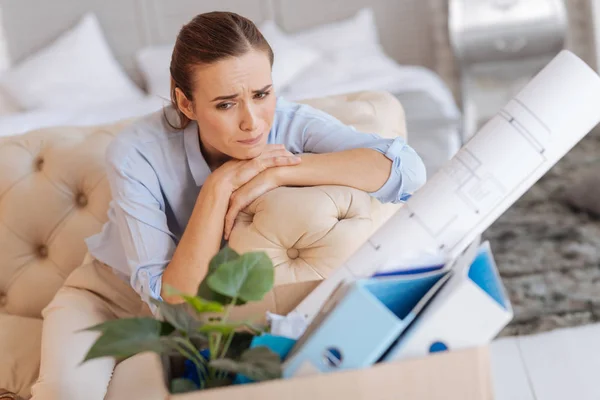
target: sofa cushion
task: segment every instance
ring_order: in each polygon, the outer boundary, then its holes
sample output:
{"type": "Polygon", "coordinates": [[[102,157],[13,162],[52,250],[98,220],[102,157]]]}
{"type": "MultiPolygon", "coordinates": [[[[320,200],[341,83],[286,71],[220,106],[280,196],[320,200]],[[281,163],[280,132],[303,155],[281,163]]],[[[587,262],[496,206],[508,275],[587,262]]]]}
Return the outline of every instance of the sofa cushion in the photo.
{"type": "Polygon", "coordinates": [[[367,91],[302,100],[298,102],[323,110],[360,131],[367,132],[375,132],[384,137],[390,138],[401,137],[407,138],[405,115],[403,107],[397,99],[388,92],[374,91],[367,91]]]}
{"type": "MultiPolygon", "coordinates": [[[[43,129],[22,135],[0,139],[0,313],[33,317],[38,317],[70,272],[79,265],[86,251],[83,239],[99,231],[107,218],[106,214],[110,198],[110,192],[104,170],[104,151],[110,140],[130,122],[124,122],[98,127],[56,127],[43,129]]],[[[378,225],[362,220],[369,217],[369,203],[377,210],[381,206],[365,193],[349,189],[293,188],[304,200],[301,220],[309,224],[296,227],[309,233],[300,244],[308,246],[343,245],[348,239],[355,248],[378,225]],[[325,210],[329,210],[329,215],[355,215],[351,224],[347,221],[328,228],[325,210]],[[312,218],[313,209],[322,206],[319,217],[312,218]],[[332,236],[324,237],[327,229],[332,230],[332,236]],[[353,232],[361,233],[352,240],[353,232]],[[351,229],[344,232],[345,225],[351,229]]],[[[403,108],[392,95],[384,92],[361,92],[352,94],[302,101],[327,112],[359,130],[377,132],[386,137],[405,136],[403,108]]],[[[268,238],[273,232],[265,232],[261,226],[238,224],[232,233],[231,247],[240,249],[255,245],[257,249],[267,248],[268,238]],[[255,228],[263,235],[262,242],[243,239],[247,236],[253,240],[261,238],[247,233],[255,228]]],[[[296,275],[301,281],[316,276],[310,270],[325,272],[345,257],[346,252],[339,252],[340,256],[328,261],[323,258],[324,265],[314,268],[310,265],[296,275]]],[[[257,221],[268,219],[271,212],[276,213],[279,207],[259,208],[258,204],[283,204],[275,196],[286,191],[277,190],[269,196],[270,200],[264,203],[260,199],[249,210],[263,210],[257,221]]],[[[312,258],[305,252],[294,268],[278,275],[284,283],[294,279],[289,271],[297,271],[304,261],[327,257],[323,252],[312,253],[312,258]]],[[[278,245],[287,252],[293,238],[298,236],[297,232],[282,238],[278,245]]],[[[283,269],[290,267],[281,263],[283,269]]]]}
{"type": "MultiPolygon", "coordinates": [[[[260,197],[239,215],[229,241],[230,246],[239,252],[264,250],[274,262],[275,268],[275,284],[324,279],[338,266],[342,264],[356,249],[401,206],[394,204],[382,204],[364,192],[356,189],[338,186],[301,187],[280,187],[260,197]]],[[[391,94],[382,92],[361,92],[308,100],[302,102],[324,110],[360,131],[376,132],[385,137],[392,138],[399,136],[406,137],[403,108],[391,94]]]]}
{"type": "MultiPolygon", "coordinates": [[[[19,136],[0,139],[0,356],[0,386],[27,396],[38,372],[41,323],[40,314],[71,271],[80,264],[86,251],[84,239],[98,232],[106,220],[110,194],[104,171],[104,151],[111,139],[130,122],[125,122],[97,127],[46,128],[19,136]]],[[[366,193],[351,188],[336,186],[323,186],[308,188],[279,188],[258,199],[241,213],[231,234],[230,246],[241,251],[264,249],[276,263],[277,284],[293,281],[321,279],[351,254],[370,234],[396,211],[398,206],[391,204],[382,205],[366,193]]],[[[398,101],[390,94],[378,92],[365,92],[304,101],[325,111],[361,131],[377,132],[386,137],[405,136],[403,111],[398,101]]],[[[116,368],[114,379],[116,387],[129,387],[131,370],[127,365],[138,365],[139,357],[116,368]]],[[[109,398],[121,398],[122,391],[111,387],[109,398]]]]}
{"type": "Polygon", "coordinates": [[[105,127],[85,128],[49,128],[14,137],[5,138],[0,141],[0,313],[34,317],[39,317],[42,309],[49,302],[70,272],[80,264],[86,251],[83,239],[99,231],[105,221],[110,195],[104,171],[104,150],[112,138],[125,125],[121,123],[105,127]]]}
{"type": "Polygon", "coordinates": [[[39,374],[39,366],[41,346],[41,340],[42,320],[37,318],[29,318],[4,314],[0,314],[0,387],[15,393],[24,398],[29,398],[31,386],[39,374]]]}
{"type": "Polygon", "coordinates": [[[384,222],[397,210],[398,206],[391,204],[383,205],[365,193],[356,189],[338,186],[320,186],[299,188],[280,187],[262,196],[249,206],[236,220],[236,228],[232,232],[229,243],[232,248],[241,253],[248,251],[265,251],[271,258],[275,266],[275,281],[277,285],[302,281],[319,280],[326,277],[347,258],[384,222]]]}

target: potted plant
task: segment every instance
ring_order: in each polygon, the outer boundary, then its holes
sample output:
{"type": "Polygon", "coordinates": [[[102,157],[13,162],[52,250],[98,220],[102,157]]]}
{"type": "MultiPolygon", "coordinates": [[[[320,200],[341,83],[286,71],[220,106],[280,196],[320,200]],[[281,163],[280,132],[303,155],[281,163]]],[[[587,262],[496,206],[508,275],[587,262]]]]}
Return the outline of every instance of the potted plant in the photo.
{"type": "Polygon", "coordinates": [[[269,257],[264,252],[251,252],[240,255],[226,246],[211,260],[208,273],[195,295],[181,293],[172,288],[165,288],[170,295],[180,296],[185,302],[180,304],[170,304],[162,301],[152,300],[160,315],[160,319],[146,317],[112,320],[86,329],[102,333],[87,353],[84,361],[107,356],[114,357],[120,361],[139,353],[150,351],[160,354],[163,362],[167,387],[173,394],[232,384],[244,380],[262,381],[281,377],[281,360],[278,354],[263,346],[251,347],[252,338],[265,332],[265,328],[256,326],[250,321],[233,321],[228,318],[233,307],[252,301],[259,301],[272,289],[274,281],[274,267],[269,257]]]}

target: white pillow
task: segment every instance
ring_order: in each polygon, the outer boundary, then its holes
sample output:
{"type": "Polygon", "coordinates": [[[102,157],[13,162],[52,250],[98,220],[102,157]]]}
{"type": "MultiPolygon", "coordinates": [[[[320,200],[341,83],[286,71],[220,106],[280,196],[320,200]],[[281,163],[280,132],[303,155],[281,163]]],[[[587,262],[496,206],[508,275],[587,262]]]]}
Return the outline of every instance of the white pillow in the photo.
{"type": "Polygon", "coordinates": [[[0,116],[4,116],[16,114],[22,112],[23,108],[8,94],[4,88],[0,87],[0,116]]]}
{"type": "Polygon", "coordinates": [[[168,45],[163,45],[147,47],[139,51],[136,56],[138,66],[145,82],[148,94],[170,100],[170,63],[174,45],[170,44],[168,45]]]}
{"type": "Polygon", "coordinates": [[[280,94],[292,101],[314,97],[320,97],[364,90],[386,90],[387,84],[382,86],[381,82],[386,82],[392,77],[397,77],[402,69],[396,62],[381,52],[364,50],[361,56],[351,56],[347,53],[340,57],[334,56],[325,57],[305,71],[280,94]]]}
{"type": "Polygon", "coordinates": [[[363,8],[357,12],[354,16],[348,19],[318,26],[307,30],[301,31],[291,35],[291,39],[297,43],[313,49],[317,49],[325,54],[329,54],[341,51],[353,50],[359,52],[363,50],[381,50],[378,32],[373,10],[370,8],[363,8]]]}
{"type": "Polygon", "coordinates": [[[143,97],[143,92],[129,79],[113,56],[103,35],[97,18],[92,14],[86,14],[76,26],[62,35],[51,44],[8,71],[0,79],[0,84],[24,109],[70,109],[81,108],[118,101],[137,100],[143,97]]]}
{"type": "Polygon", "coordinates": [[[261,25],[259,29],[271,47],[274,53],[274,63],[272,71],[272,75],[273,83],[276,89],[281,90],[288,86],[297,76],[319,60],[320,56],[319,52],[306,46],[296,43],[292,40],[283,32],[279,28],[273,21],[266,21],[261,25]]]}

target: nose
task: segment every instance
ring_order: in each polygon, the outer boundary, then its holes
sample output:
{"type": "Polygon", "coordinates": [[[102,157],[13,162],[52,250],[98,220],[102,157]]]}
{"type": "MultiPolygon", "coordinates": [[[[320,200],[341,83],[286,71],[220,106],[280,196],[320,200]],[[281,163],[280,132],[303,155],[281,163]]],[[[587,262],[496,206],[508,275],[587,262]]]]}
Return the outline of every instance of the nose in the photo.
{"type": "Polygon", "coordinates": [[[243,108],[243,111],[241,116],[240,125],[240,130],[248,132],[252,132],[256,130],[258,126],[258,120],[253,109],[251,105],[246,104],[243,108]]]}

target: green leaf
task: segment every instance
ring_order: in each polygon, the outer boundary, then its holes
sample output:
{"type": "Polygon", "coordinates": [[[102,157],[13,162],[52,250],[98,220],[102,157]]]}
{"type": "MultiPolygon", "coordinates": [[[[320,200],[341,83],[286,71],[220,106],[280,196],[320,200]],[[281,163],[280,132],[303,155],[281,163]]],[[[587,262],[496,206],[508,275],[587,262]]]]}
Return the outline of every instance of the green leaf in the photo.
{"type": "Polygon", "coordinates": [[[150,301],[158,307],[161,316],[176,329],[187,334],[194,332],[202,325],[202,322],[195,318],[190,312],[186,303],[176,304],[172,304],[151,298],[150,301]]]}
{"type": "Polygon", "coordinates": [[[233,332],[240,327],[245,325],[243,323],[227,322],[226,323],[218,322],[212,323],[207,323],[201,326],[197,331],[204,333],[217,332],[223,334],[229,334],[233,332]]]}
{"type": "Polygon", "coordinates": [[[198,390],[199,389],[193,381],[189,379],[185,378],[176,378],[171,381],[171,393],[173,394],[184,393],[198,390]]]}
{"type": "Polygon", "coordinates": [[[242,327],[246,328],[254,335],[262,334],[265,331],[261,327],[254,325],[250,322],[246,321],[238,322],[222,322],[209,322],[204,324],[198,328],[198,332],[206,333],[215,332],[225,334],[229,334],[233,332],[242,327]]]}
{"type": "MultiPolygon", "coordinates": [[[[225,296],[212,290],[208,284],[208,279],[217,269],[221,265],[237,259],[241,256],[227,245],[216,255],[210,260],[207,276],[200,284],[197,292],[197,296],[207,300],[219,303],[223,305],[227,305],[231,303],[232,299],[231,297],[225,296]]],[[[235,305],[240,305],[246,302],[238,298],[235,305]]]]}
{"type": "Polygon", "coordinates": [[[101,335],[92,346],[85,357],[84,361],[107,356],[116,358],[122,360],[142,352],[151,351],[158,353],[165,352],[166,348],[162,342],[160,337],[170,334],[173,330],[173,326],[151,318],[130,318],[113,320],[85,329],[87,331],[98,331],[102,333],[101,335]]]}
{"type": "Polygon", "coordinates": [[[226,246],[220,250],[219,253],[212,258],[209,264],[209,275],[213,272],[221,265],[228,262],[238,259],[240,255],[228,246],[226,246]]]}
{"type": "Polygon", "coordinates": [[[207,283],[212,290],[223,295],[233,298],[238,298],[245,301],[259,301],[272,289],[274,281],[274,268],[271,259],[263,252],[253,252],[244,254],[238,258],[220,265],[207,279],[207,283]]]}
{"type": "Polygon", "coordinates": [[[165,288],[167,295],[172,296],[178,296],[185,300],[186,303],[193,307],[194,310],[198,313],[207,313],[224,312],[224,306],[218,302],[206,300],[198,296],[192,296],[184,293],[174,288],[167,285],[165,288]]]}
{"type": "Polygon", "coordinates": [[[242,374],[252,380],[257,381],[261,381],[280,378],[282,373],[281,361],[279,355],[275,353],[266,347],[262,346],[258,346],[247,350],[243,353],[238,361],[227,359],[216,359],[209,362],[210,366],[223,371],[242,374]]]}
{"type": "Polygon", "coordinates": [[[242,356],[240,355],[249,348],[255,336],[254,334],[246,331],[241,331],[234,334],[233,338],[225,357],[232,359],[237,359],[242,356]]]}
{"type": "Polygon", "coordinates": [[[207,313],[224,312],[224,306],[218,302],[206,300],[202,298],[194,296],[187,296],[183,298],[199,313],[207,313]]]}

